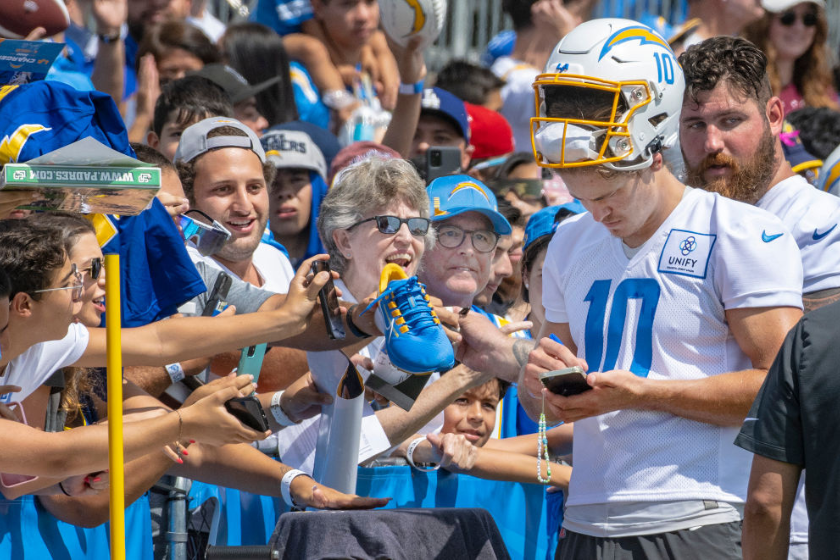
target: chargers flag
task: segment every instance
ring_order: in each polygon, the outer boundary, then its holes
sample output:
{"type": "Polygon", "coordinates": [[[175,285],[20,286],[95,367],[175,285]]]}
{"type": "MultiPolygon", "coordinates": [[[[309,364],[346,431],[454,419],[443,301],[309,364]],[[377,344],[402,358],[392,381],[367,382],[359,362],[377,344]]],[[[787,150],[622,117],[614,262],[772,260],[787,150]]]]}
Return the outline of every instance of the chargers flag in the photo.
{"type": "MultiPolygon", "coordinates": [[[[186,252],[183,239],[161,203],[155,199],[150,207],[136,216],[93,218],[98,238],[104,245],[105,252],[120,253],[123,327],[140,326],[174,314],[178,306],[206,290],[205,285],[186,252]]],[[[70,144],[85,137],[91,137],[115,150],[135,158],[123,121],[110,95],[95,91],[79,91],[64,84],[52,81],[41,81],[23,85],[0,87],[0,166],[10,163],[22,163],[70,144]]],[[[80,154],[81,165],[85,154],[80,154]]]]}

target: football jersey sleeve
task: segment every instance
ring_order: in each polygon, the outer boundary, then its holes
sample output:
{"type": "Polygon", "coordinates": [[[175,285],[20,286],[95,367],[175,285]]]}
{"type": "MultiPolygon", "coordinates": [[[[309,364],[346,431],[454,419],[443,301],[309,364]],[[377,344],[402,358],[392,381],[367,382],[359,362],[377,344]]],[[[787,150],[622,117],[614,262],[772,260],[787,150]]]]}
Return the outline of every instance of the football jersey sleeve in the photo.
{"type": "Polygon", "coordinates": [[[716,222],[717,238],[713,253],[713,270],[715,285],[725,309],[765,307],[802,307],[802,265],[798,247],[792,235],[778,218],[764,211],[742,204],[723,201],[716,210],[716,222]]]}
{"type": "Polygon", "coordinates": [[[804,444],[800,411],[799,386],[796,373],[799,371],[802,352],[803,323],[801,322],[790,331],[766,378],[736,439],[735,444],[753,453],[775,460],[793,464],[804,465],[804,444]]]}

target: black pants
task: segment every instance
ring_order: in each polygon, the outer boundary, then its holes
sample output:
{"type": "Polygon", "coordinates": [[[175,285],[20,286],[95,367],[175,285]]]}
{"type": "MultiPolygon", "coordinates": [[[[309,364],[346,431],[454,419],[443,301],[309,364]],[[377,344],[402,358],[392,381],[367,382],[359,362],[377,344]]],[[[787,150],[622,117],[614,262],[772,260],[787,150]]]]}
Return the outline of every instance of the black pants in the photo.
{"type": "Polygon", "coordinates": [[[741,544],[741,521],[728,523],[708,525],[697,528],[650,535],[611,538],[595,537],[567,531],[558,544],[555,560],[695,560],[742,559],[741,544]]]}

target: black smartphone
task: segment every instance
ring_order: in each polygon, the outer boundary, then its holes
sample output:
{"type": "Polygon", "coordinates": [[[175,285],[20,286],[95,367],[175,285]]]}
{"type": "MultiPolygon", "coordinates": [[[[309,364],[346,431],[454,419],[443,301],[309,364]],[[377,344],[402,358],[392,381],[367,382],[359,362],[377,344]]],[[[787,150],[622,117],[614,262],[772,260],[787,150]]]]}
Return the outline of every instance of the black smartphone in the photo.
{"type": "Polygon", "coordinates": [[[244,397],[237,397],[230,400],[225,403],[225,408],[243,424],[258,431],[263,432],[270,428],[263,409],[257,397],[253,395],[244,397]]]}
{"type": "Polygon", "coordinates": [[[432,146],[427,149],[426,154],[426,180],[427,184],[431,182],[438,177],[461,173],[461,151],[459,147],[441,146],[432,146]]]}
{"type": "Polygon", "coordinates": [[[337,296],[328,261],[314,261],[311,267],[312,274],[317,274],[322,271],[326,271],[330,274],[330,278],[327,283],[319,292],[318,296],[322,312],[326,325],[329,338],[334,339],[344,339],[346,335],[337,296]]]}
{"type": "Polygon", "coordinates": [[[587,382],[585,372],[578,366],[546,372],[540,375],[540,380],[545,387],[554,393],[566,397],[579,394],[592,389],[587,382]]]}
{"type": "Polygon", "coordinates": [[[226,272],[221,272],[218,276],[207,302],[202,312],[202,316],[215,316],[222,312],[227,305],[226,301],[232,282],[231,278],[226,272]]]}

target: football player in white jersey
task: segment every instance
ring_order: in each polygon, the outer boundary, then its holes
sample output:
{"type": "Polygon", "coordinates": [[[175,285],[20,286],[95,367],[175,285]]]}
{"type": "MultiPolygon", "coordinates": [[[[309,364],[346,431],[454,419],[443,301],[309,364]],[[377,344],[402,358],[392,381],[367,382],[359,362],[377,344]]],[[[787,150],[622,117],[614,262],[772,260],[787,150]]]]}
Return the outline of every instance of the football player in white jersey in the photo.
{"type": "Polygon", "coordinates": [[[535,156],[540,165],[558,169],[570,192],[590,211],[561,224],[550,244],[542,273],[546,322],[520,378],[523,405],[537,418],[543,409],[549,421],[574,422],[574,470],[557,558],[740,558],[740,524],[749,471],[749,456],[732,443],[785,335],[801,315],[802,271],[796,243],[780,220],[766,212],[681,183],[668,169],[664,160],[675,153],[684,87],[683,73],[666,41],[645,26],[630,20],[604,19],[583,23],[560,42],[534,85],[538,116],[531,121],[535,156]],[[589,391],[565,398],[542,389],[539,374],[577,365],[588,371],[589,391]]]}
{"type": "MultiPolygon", "coordinates": [[[[709,39],[688,49],[680,58],[687,83],[680,123],[680,138],[690,184],[764,209],[779,217],[791,232],[800,250],[803,269],[803,301],[806,312],[840,299],[840,198],[814,188],[802,177],[794,172],[784,157],[780,137],[784,117],[782,100],[773,95],[766,70],[767,59],[764,53],[750,42],[740,38],[722,36],[709,39]]],[[[808,519],[804,501],[804,485],[800,482],[790,522],[790,558],[807,558],[808,519]]],[[[762,473],[778,473],[777,482],[789,477],[792,493],[799,478],[799,468],[756,454],[753,464],[753,479],[768,480],[762,473]]],[[[767,558],[772,541],[751,522],[748,515],[744,536],[744,553],[747,558],[767,558]]],[[[750,494],[782,497],[783,492],[760,492],[750,494]]]]}

